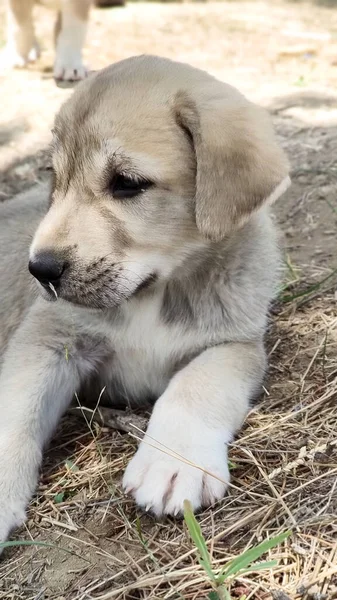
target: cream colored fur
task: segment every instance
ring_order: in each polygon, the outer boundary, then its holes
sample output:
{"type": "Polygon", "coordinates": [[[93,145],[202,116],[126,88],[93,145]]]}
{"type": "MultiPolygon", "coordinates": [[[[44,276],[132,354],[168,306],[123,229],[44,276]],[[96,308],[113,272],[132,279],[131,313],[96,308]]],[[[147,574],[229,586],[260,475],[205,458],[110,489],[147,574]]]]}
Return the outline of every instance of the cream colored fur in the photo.
{"type": "Polygon", "coordinates": [[[231,87],[190,66],[154,57],[140,56],[113,65],[82,82],[55,119],[53,150],[54,174],[50,201],[46,187],[38,187],[0,206],[0,348],[2,359],[0,382],[0,541],[24,519],[26,506],[33,494],[44,447],[75,393],[96,399],[104,386],[104,399],[114,405],[133,405],[149,399],[156,400],[147,435],[126,470],[123,485],[139,505],[159,515],[181,513],[185,497],[191,500],[194,510],[222,499],[228,483],[227,446],[244,420],[252,399],[259,393],[266,365],[263,340],[268,318],[268,308],[277,287],[279,266],[278,240],[268,207],[289,185],[288,164],[273,135],[267,115],[231,87]],[[37,286],[27,269],[30,245],[30,269],[38,275],[47,257],[53,266],[61,265],[60,274],[51,287],[45,276],[37,286]]]}

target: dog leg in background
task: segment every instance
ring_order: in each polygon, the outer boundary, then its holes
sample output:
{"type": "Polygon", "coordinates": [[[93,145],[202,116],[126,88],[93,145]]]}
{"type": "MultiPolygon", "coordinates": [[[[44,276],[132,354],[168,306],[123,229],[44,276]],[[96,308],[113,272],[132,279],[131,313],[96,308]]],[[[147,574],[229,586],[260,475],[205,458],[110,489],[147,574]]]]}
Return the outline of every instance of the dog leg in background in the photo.
{"type": "Polygon", "coordinates": [[[22,67],[26,66],[28,62],[33,62],[39,57],[39,47],[35,37],[32,15],[34,0],[7,0],[7,43],[5,48],[1,54],[0,63],[1,67],[22,67]]]}
{"type": "Polygon", "coordinates": [[[1,414],[0,431],[0,541],[6,540],[10,531],[24,521],[26,507],[36,487],[43,448],[50,438],[60,418],[70,403],[74,393],[78,388],[81,380],[96,364],[87,347],[84,357],[82,350],[76,351],[76,342],[69,343],[72,325],[51,309],[50,305],[41,306],[39,301],[33,307],[12,338],[4,356],[0,379],[0,410],[1,414]],[[68,354],[66,350],[68,343],[70,347],[68,354]]]}
{"type": "Polygon", "coordinates": [[[55,27],[55,38],[56,52],[54,68],[54,73],[55,79],[60,80],[72,81],[84,79],[87,75],[87,70],[83,63],[82,54],[82,50],[85,39],[90,8],[91,0],[62,0],[61,5],[61,10],[58,16],[55,27]]]}
{"type": "Polygon", "coordinates": [[[250,399],[254,396],[261,386],[265,369],[265,356],[262,343],[229,343],[205,351],[174,376],[164,393],[155,405],[144,440],[126,470],[123,483],[126,493],[132,493],[139,505],[153,511],[157,515],[182,513],[183,501],[189,498],[194,509],[209,505],[224,496],[229,480],[227,445],[241,426],[249,408],[250,399]]]}

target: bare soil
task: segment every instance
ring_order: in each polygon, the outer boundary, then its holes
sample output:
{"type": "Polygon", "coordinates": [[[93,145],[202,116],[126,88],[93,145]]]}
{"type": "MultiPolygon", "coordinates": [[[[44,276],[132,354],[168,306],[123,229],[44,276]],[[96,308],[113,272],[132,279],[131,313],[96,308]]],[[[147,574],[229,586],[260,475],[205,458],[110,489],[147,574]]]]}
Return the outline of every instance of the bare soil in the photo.
{"type": "MultiPolygon", "coordinates": [[[[224,502],[200,515],[200,524],[213,552],[215,567],[258,541],[290,527],[293,531],[292,538],[270,554],[280,560],[275,570],[240,577],[231,587],[232,597],[286,599],[290,598],[337,598],[337,550],[336,349],[337,343],[336,288],[337,164],[337,3],[275,1],[271,2],[133,3],[121,8],[93,10],[85,55],[92,70],[134,54],[153,53],[184,61],[207,70],[236,87],[271,111],[279,139],[291,158],[293,187],[274,209],[283,232],[286,259],[285,288],[275,306],[268,342],[271,366],[264,395],[230,450],[234,465],[232,485],[224,502]]],[[[47,542],[51,547],[33,546],[7,549],[0,565],[0,600],[66,600],[158,598],[206,599],[211,587],[198,562],[183,524],[169,519],[160,523],[136,510],[132,501],[123,497],[120,485],[121,473],[137,444],[127,435],[94,424],[90,431],[83,419],[67,416],[54,440],[45,461],[37,496],[30,506],[28,523],[14,538],[47,542]]],[[[71,92],[71,88],[57,87],[52,78],[52,13],[40,7],[36,12],[39,36],[44,52],[39,64],[0,78],[1,94],[0,151],[0,200],[7,200],[36,181],[48,177],[48,146],[54,114],[71,92]]],[[[0,17],[3,21],[4,9],[0,5],[0,17]]]]}

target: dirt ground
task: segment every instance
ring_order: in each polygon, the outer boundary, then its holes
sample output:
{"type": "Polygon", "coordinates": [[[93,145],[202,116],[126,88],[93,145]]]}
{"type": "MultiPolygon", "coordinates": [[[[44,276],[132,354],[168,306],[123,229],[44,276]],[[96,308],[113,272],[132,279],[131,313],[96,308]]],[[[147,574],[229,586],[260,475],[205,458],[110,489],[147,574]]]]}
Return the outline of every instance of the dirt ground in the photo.
{"type": "MultiPolygon", "coordinates": [[[[280,141],[291,160],[293,186],[274,209],[283,232],[286,259],[285,286],[275,307],[268,342],[271,366],[264,395],[231,449],[231,460],[235,466],[230,491],[224,502],[199,516],[202,530],[211,547],[215,567],[264,538],[291,527],[294,535],[270,555],[280,560],[275,570],[239,577],[231,586],[232,597],[282,600],[304,598],[319,600],[337,598],[337,491],[336,408],[337,344],[336,290],[337,164],[337,2],[328,6],[315,2],[243,2],[234,0],[229,2],[181,3],[132,3],[123,8],[93,10],[85,56],[92,70],[134,54],[153,53],[189,62],[236,86],[251,99],[261,103],[271,111],[280,141]]],[[[67,416],[47,455],[36,500],[31,504],[27,526],[14,538],[47,542],[51,547],[33,546],[7,549],[0,565],[0,600],[66,600],[159,598],[206,599],[211,587],[198,562],[183,524],[169,520],[157,524],[154,519],[137,511],[132,502],[121,495],[120,474],[137,445],[128,435],[95,426],[90,431],[82,419],[67,416]]],[[[39,180],[48,177],[48,146],[54,114],[72,89],[56,86],[52,78],[52,13],[40,7],[36,14],[43,55],[37,65],[0,78],[0,199],[5,200],[39,180]]],[[[5,12],[0,4],[0,20],[5,12]]]]}

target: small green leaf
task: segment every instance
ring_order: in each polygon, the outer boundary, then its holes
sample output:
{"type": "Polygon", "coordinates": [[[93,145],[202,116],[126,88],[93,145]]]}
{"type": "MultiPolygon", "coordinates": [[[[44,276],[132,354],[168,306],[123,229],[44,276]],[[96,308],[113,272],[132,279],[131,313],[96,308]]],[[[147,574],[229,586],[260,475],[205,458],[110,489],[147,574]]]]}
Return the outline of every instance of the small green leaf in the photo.
{"type": "Polygon", "coordinates": [[[320,281],[308,287],[304,290],[300,291],[296,293],[286,295],[286,294],[279,296],[279,301],[283,303],[287,303],[307,296],[319,290],[323,285],[325,283],[333,277],[337,272],[337,267],[330,272],[330,274],[325,277],[320,281]]]}
{"type": "Polygon", "coordinates": [[[147,546],[147,543],[144,539],[141,527],[141,523],[139,517],[137,517],[136,520],[136,527],[139,538],[141,542],[144,546],[147,546]]]}
{"type": "Polygon", "coordinates": [[[63,490],[62,492],[60,492],[54,496],[54,503],[58,504],[63,502],[64,501],[65,493],[63,490]]]}
{"type": "Polygon", "coordinates": [[[70,471],[77,472],[79,471],[79,468],[75,463],[68,459],[68,460],[65,461],[65,465],[70,471]]]}
{"type": "MultiPolygon", "coordinates": [[[[243,570],[244,573],[253,572],[258,572],[258,571],[270,569],[276,566],[277,566],[278,562],[277,560],[273,560],[269,561],[265,561],[260,563],[255,563],[252,565],[248,567],[243,570]]],[[[240,575],[243,574],[241,570],[240,575]]]]}
{"type": "MultiPolygon", "coordinates": [[[[270,569],[276,566],[277,566],[278,562],[277,560],[273,560],[269,561],[265,561],[260,563],[255,563],[252,565],[239,571],[237,574],[241,575],[246,574],[250,572],[256,572],[270,569]]],[[[217,582],[219,585],[223,583],[227,578],[227,574],[223,575],[221,575],[217,576],[217,582]]]]}
{"type": "Polygon", "coordinates": [[[235,469],[239,466],[237,464],[229,460],[228,461],[228,467],[230,471],[235,469]]]}
{"type": "Polygon", "coordinates": [[[302,87],[307,85],[307,83],[304,77],[303,76],[299,76],[297,80],[294,83],[294,85],[298,87],[302,87]]]}
{"type": "Polygon", "coordinates": [[[53,544],[39,541],[29,540],[12,540],[14,541],[10,541],[2,542],[0,544],[0,548],[14,547],[23,546],[39,546],[53,548],[58,547],[53,544]]]}
{"type": "Polygon", "coordinates": [[[215,582],[215,576],[212,570],[211,562],[209,553],[200,526],[197,521],[194,515],[193,511],[192,506],[189,500],[184,500],[184,518],[190,535],[199,553],[198,559],[201,565],[204,569],[211,581],[215,582]]]}
{"type": "Polygon", "coordinates": [[[209,591],[208,598],[210,600],[220,600],[218,593],[215,591],[211,591],[210,593],[209,591]]]}
{"type": "Polygon", "coordinates": [[[223,581],[232,575],[234,575],[243,570],[261,557],[267,551],[281,543],[291,535],[291,531],[288,531],[272,538],[265,540],[256,546],[248,550],[233,560],[227,565],[224,568],[217,579],[218,582],[223,581]]]}

